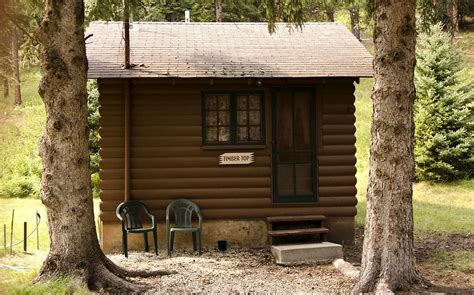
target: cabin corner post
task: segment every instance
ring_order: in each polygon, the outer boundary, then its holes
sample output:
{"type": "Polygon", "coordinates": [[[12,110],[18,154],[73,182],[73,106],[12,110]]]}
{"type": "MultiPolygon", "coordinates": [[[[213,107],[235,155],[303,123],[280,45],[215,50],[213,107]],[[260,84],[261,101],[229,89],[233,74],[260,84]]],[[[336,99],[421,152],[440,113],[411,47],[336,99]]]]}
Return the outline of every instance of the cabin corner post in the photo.
{"type": "Polygon", "coordinates": [[[129,79],[125,79],[124,86],[124,201],[128,201],[130,198],[130,83],[129,79]]]}

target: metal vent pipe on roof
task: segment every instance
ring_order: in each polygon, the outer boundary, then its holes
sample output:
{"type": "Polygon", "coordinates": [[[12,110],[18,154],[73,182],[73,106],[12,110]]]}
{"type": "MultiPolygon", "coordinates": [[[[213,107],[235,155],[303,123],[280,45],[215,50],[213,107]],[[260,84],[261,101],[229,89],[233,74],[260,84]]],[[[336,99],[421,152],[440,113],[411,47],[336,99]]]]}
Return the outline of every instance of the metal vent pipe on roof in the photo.
{"type": "Polygon", "coordinates": [[[190,21],[190,12],[189,10],[185,10],[185,23],[189,23],[190,21]]]}

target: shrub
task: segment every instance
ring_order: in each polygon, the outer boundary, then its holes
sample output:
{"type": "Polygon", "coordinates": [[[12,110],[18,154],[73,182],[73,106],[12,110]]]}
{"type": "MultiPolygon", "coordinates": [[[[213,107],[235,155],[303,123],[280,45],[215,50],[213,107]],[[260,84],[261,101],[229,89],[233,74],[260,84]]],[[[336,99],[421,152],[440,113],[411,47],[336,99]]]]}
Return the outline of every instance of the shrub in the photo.
{"type": "Polygon", "coordinates": [[[439,181],[449,181],[472,176],[473,130],[469,118],[472,114],[473,85],[464,83],[459,79],[462,72],[461,64],[462,60],[460,52],[453,46],[447,33],[443,32],[442,28],[439,24],[434,26],[426,33],[422,33],[419,38],[417,50],[417,64],[415,72],[415,82],[417,92],[415,106],[415,148],[416,176],[418,180],[439,181]]]}
{"type": "Polygon", "coordinates": [[[92,189],[92,193],[94,198],[98,198],[99,197],[100,189],[100,180],[99,173],[97,172],[92,174],[91,173],[92,189]]]}
{"type": "Polygon", "coordinates": [[[96,80],[89,80],[87,85],[88,93],[88,119],[90,135],[89,136],[89,145],[90,163],[92,186],[92,192],[94,197],[98,197],[100,190],[99,186],[100,184],[99,171],[99,167],[100,157],[99,152],[100,148],[99,143],[100,138],[99,133],[99,121],[100,117],[99,110],[99,94],[97,82],[96,80]]]}
{"type": "Polygon", "coordinates": [[[97,80],[89,80],[87,85],[88,95],[88,118],[90,134],[89,137],[90,164],[91,168],[91,175],[99,171],[99,163],[100,159],[99,152],[100,147],[99,144],[100,137],[99,136],[99,120],[100,116],[99,111],[99,93],[97,84],[97,80]]]}
{"type": "Polygon", "coordinates": [[[39,197],[41,173],[41,162],[39,157],[38,146],[44,127],[45,121],[45,114],[43,104],[37,93],[37,86],[40,78],[36,68],[26,69],[22,74],[22,87],[23,105],[13,109],[9,107],[11,100],[5,101],[5,105],[0,105],[1,114],[0,135],[0,197],[17,197],[21,198],[28,197],[39,197]]]}

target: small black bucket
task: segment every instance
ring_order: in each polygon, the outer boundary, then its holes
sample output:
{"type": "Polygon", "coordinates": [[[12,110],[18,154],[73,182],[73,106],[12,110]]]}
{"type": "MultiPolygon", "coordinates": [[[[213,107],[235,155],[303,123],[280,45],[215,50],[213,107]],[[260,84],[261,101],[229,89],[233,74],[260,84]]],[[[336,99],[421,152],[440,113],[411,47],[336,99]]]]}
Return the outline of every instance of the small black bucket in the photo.
{"type": "Polygon", "coordinates": [[[220,240],[216,243],[218,243],[218,250],[221,251],[226,251],[228,243],[226,240],[220,240]]]}

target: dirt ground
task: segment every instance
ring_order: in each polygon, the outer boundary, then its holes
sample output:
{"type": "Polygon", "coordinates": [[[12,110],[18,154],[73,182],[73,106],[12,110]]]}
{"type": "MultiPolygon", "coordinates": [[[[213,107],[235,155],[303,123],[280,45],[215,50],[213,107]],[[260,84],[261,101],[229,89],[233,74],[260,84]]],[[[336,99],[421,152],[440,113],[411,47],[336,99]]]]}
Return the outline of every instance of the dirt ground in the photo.
{"type": "MultiPolygon", "coordinates": [[[[161,269],[177,271],[177,274],[155,278],[137,279],[139,282],[151,285],[160,293],[211,293],[217,294],[230,293],[265,293],[278,294],[301,293],[326,294],[349,294],[354,282],[340,274],[332,265],[318,265],[278,266],[273,262],[273,258],[268,249],[229,249],[224,252],[213,250],[204,251],[201,257],[189,250],[182,250],[178,249],[169,259],[164,251],[160,251],[158,256],[139,252],[131,253],[128,260],[121,255],[110,255],[112,260],[127,268],[152,270],[161,269]]],[[[418,262],[418,268],[423,277],[432,285],[415,291],[422,292],[439,292],[469,294],[474,294],[474,276],[473,272],[442,271],[426,262],[437,249],[450,250],[474,250],[474,235],[454,235],[450,236],[428,235],[416,241],[416,254],[418,262]]],[[[356,245],[344,249],[345,259],[359,268],[361,254],[363,235],[362,229],[356,229],[356,245]]]]}
{"type": "Polygon", "coordinates": [[[160,252],[157,257],[150,254],[136,253],[131,254],[129,259],[125,259],[122,254],[110,256],[115,262],[128,268],[176,270],[177,274],[156,278],[140,279],[141,282],[154,286],[159,293],[191,293],[224,294],[232,293],[247,294],[257,294],[322,293],[320,294],[338,293],[349,294],[351,289],[353,282],[343,276],[331,265],[321,265],[279,266],[273,263],[273,257],[267,249],[230,249],[224,252],[213,251],[205,251],[200,257],[190,251],[177,250],[171,258],[167,258],[165,252],[160,252]]]}

